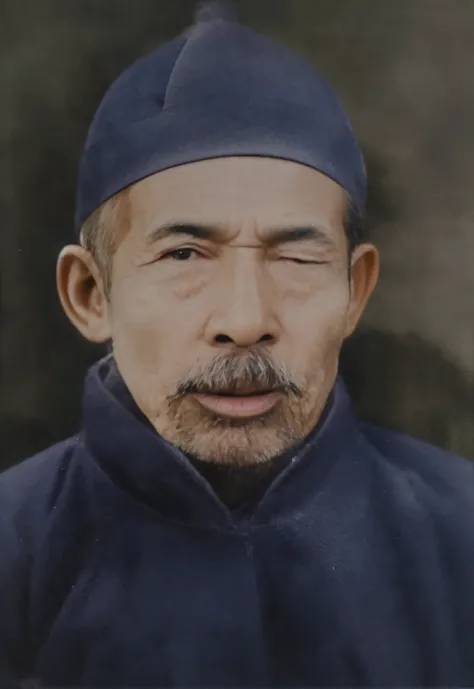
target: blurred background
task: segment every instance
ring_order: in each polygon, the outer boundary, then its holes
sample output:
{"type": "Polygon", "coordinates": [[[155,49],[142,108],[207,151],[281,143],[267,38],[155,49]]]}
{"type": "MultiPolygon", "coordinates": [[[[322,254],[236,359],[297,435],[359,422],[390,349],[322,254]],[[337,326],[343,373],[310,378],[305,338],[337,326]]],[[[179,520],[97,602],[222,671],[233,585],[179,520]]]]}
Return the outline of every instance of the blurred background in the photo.
{"type": "MultiPolygon", "coordinates": [[[[358,334],[347,343],[340,366],[361,417],[397,429],[474,459],[474,83],[474,0],[236,0],[238,19],[301,52],[332,82],[350,116],[367,159],[370,186],[368,223],[373,241],[381,248],[382,279],[358,334]]],[[[0,247],[0,470],[75,432],[79,425],[83,376],[89,365],[103,355],[103,349],[83,342],[61,312],[55,289],[55,261],[61,246],[71,241],[76,166],[90,121],[107,86],[133,60],[185,29],[192,22],[193,1],[183,0],[2,0],[0,12],[0,143],[1,155],[0,212],[2,219],[0,247]]]]}

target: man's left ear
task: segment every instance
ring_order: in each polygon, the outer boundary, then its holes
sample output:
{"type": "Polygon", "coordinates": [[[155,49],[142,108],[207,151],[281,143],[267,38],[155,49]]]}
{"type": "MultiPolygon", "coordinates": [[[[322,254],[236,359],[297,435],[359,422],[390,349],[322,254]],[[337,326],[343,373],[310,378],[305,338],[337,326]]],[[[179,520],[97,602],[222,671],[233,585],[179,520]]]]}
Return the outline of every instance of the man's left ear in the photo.
{"type": "Polygon", "coordinates": [[[349,307],[347,315],[345,338],[349,337],[354,331],[357,325],[369,299],[376,286],[379,275],[380,261],[378,251],[374,245],[368,243],[359,245],[353,250],[351,260],[351,294],[349,307]]]}

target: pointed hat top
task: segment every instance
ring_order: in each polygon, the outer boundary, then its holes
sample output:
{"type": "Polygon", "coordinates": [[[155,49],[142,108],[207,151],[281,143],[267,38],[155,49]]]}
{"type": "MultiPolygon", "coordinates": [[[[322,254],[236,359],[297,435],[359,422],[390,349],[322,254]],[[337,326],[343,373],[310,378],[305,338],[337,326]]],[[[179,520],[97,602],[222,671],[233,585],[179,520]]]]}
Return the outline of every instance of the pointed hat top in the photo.
{"type": "Polygon", "coordinates": [[[197,3],[195,13],[195,23],[198,24],[205,22],[218,21],[224,21],[237,22],[237,16],[235,6],[232,0],[206,0],[197,3]]]}

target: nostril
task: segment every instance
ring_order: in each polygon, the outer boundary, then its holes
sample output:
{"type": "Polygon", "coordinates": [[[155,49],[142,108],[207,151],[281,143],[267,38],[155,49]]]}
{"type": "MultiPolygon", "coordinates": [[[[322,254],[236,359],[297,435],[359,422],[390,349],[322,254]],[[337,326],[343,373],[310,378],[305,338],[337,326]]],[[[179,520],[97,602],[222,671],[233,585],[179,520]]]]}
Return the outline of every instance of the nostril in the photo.
{"type": "Polygon", "coordinates": [[[215,341],[219,343],[222,343],[227,344],[232,342],[232,339],[228,336],[224,334],[220,334],[215,337],[215,341]]]}
{"type": "MultiPolygon", "coordinates": [[[[233,343],[234,341],[232,338],[224,334],[219,334],[214,337],[216,343],[220,343],[225,344],[233,343]]],[[[265,334],[257,341],[260,342],[264,342],[273,341],[274,337],[270,334],[265,334]]]]}

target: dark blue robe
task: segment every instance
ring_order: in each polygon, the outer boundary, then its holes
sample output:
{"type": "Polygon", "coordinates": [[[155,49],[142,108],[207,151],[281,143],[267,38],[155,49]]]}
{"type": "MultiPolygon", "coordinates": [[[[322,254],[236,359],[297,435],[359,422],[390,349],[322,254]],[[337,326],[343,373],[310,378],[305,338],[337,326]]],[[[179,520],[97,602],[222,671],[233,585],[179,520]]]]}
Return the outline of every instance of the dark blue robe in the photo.
{"type": "Polygon", "coordinates": [[[46,686],[122,687],[405,686],[474,686],[474,464],[406,437],[356,422],[343,382],[338,381],[324,422],[276,478],[252,511],[233,515],[191,463],[130,410],[104,381],[108,363],[103,361],[89,371],[85,388],[82,433],[29,459],[0,476],[0,687],[23,677],[34,677],[46,686]]]}

